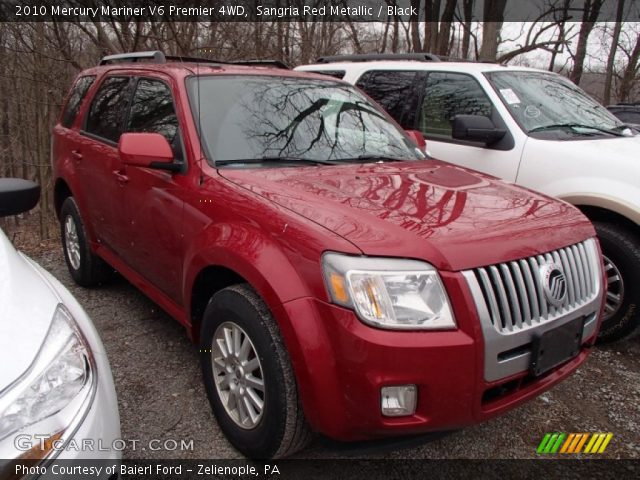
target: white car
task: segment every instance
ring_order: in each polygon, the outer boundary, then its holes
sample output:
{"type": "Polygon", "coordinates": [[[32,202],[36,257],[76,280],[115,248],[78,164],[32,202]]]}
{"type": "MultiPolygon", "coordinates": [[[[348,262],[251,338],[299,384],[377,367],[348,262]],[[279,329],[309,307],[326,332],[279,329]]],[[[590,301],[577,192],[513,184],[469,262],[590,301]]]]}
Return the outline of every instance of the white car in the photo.
{"type": "MultiPolygon", "coordinates": [[[[32,260],[17,251],[0,229],[0,460],[27,461],[32,468],[52,459],[78,460],[82,459],[120,461],[122,451],[113,448],[115,440],[120,438],[120,424],[114,383],[104,347],[92,322],[79,304],[65,287],[32,260]]],[[[38,202],[39,188],[34,183],[16,179],[0,179],[0,216],[14,215],[30,209],[38,202]]],[[[21,478],[25,472],[14,471],[12,463],[9,472],[0,471],[0,478],[21,478]]]]}
{"type": "Polygon", "coordinates": [[[327,74],[344,80],[359,87],[382,105],[414,138],[421,133],[426,140],[427,153],[436,158],[484,172],[564,200],[578,207],[595,223],[603,252],[608,285],[607,299],[599,338],[604,341],[618,339],[631,332],[640,322],[640,137],[575,85],[561,75],[538,69],[471,62],[444,62],[429,53],[403,55],[347,55],[320,59],[317,64],[301,66],[295,70],[327,74]]]}

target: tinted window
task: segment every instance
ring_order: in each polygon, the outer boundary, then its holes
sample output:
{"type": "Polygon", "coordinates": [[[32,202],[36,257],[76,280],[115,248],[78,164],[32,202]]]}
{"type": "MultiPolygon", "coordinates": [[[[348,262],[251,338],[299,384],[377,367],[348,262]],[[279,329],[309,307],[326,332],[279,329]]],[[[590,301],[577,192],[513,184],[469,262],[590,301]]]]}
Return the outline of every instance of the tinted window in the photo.
{"type": "Polygon", "coordinates": [[[450,73],[431,72],[427,78],[423,102],[420,113],[419,128],[425,136],[451,138],[453,116],[461,114],[492,116],[492,104],[476,80],[469,75],[450,73]]]}
{"type": "Polygon", "coordinates": [[[124,116],[129,98],[129,85],[130,79],[127,77],[109,77],[101,85],[92,103],[85,130],[90,133],[117,143],[122,132],[122,125],[124,120],[124,116]]]}
{"type": "Polygon", "coordinates": [[[399,123],[405,128],[412,128],[411,121],[406,118],[407,111],[406,107],[409,103],[413,95],[413,88],[417,73],[415,72],[391,71],[370,71],[363,74],[358,81],[356,85],[384,107],[387,112],[399,123]]]}
{"type": "Polygon", "coordinates": [[[412,160],[419,158],[414,148],[383,112],[372,104],[352,86],[340,82],[292,78],[220,76],[190,78],[189,90],[195,117],[201,121],[203,142],[210,158],[217,161],[253,164],[266,158],[289,159],[290,163],[305,161],[366,161],[372,157],[389,159],[412,160]]]}
{"type": "Polygon", "coordinates": [[[183,160],[181,140],[179,133],[178,121],[170,88],[161,80],[140,79],[137,84],[132,103],[126,132],[143,132],[160,133],[167,139],[171,146],[176,160],[183,160]]]}
{"type": "Polygon", "coordinates": [[[96,77],[94,76],[84,76],[77,80],[73,87],[67,103],[63,112],[61,122],[64,127],[70,128],[74,121],[78,113],[81,104],[89,88],[93,83],[96,77]]]}
{"type": "Polygon", "coordinates": [[[613,111],[614,115],[622,121],[627,123],[640,124],[640,111],[636,112],[628,111],[613,111]]]}
{"type": "Polygon", "coordinates": [[[173,143],[176,138],[178,130],[178,122],[170,89],[164,82],[156,80],[142,79],[138,81],[132,103],[127,130],[129,132],[148,132],[159,133],[166,137],[169,143],[173,143]]]}

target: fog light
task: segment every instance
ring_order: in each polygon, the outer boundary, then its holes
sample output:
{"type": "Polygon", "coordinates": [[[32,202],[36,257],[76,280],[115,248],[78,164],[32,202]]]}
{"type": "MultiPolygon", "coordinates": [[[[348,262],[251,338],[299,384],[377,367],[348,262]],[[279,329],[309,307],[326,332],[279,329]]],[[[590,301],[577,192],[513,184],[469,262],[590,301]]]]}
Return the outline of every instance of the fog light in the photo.
{"type": "Polygon", "coordinates": [[[383,387],[381,390],[381,411],[383,416],[394,417],[411,415],[415,413],[417,394],[417,389],[416,385],[402,385],[398,386],[383,387]]]}

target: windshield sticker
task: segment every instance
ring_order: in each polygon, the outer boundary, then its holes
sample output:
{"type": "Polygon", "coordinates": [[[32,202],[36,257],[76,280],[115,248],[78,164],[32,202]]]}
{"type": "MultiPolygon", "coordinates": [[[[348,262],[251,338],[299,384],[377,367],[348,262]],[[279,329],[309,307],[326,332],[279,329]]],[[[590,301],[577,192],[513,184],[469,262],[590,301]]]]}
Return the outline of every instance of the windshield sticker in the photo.
{"type": "Polygon", "coordinates": [[[537,106],[533,105],[529,105],[525,108],[524,113],[525,117],[530,118],[537,118],[540,116],[541,112],[537,106]]]}
{"type": "Polygon", "coordinates": [[[510,88],[505,88],[507,89],[500,89],[500,93],[507,103],[511,105],[520,103],[520,100],[516,93],[510,88]]]}

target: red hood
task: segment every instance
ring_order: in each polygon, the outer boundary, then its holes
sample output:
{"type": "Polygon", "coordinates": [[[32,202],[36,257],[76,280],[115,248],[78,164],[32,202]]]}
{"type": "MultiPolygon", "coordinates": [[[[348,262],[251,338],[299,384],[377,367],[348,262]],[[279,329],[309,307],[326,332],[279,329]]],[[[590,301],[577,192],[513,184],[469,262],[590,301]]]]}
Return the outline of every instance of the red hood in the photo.
{"type": "Polygon", "coordinates": [[[220,169],[220,174],[229,180],[303,216],[346,238],[366,254],[424,259],[443,270],[459,270],[511,260],[560,248],[595,235],[593,227],[579,211],[568,204],[463,168],[439,161],[428,160],[415,162],[313,167],[246,169],[220,169]]]}

